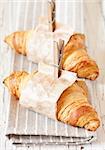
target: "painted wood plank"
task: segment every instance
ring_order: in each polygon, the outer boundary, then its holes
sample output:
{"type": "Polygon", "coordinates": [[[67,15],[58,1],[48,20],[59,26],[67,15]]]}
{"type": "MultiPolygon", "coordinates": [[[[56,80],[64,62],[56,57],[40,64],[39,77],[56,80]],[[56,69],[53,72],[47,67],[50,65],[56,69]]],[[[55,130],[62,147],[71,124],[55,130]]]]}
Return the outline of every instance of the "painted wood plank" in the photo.
{"type": "Polygon", "coordinates": [[[92,149],[95,147],[96,143],[100,144],[102,148],[104,148],[103,145],[105,145],[105,133],[103,125],[104,121],[103,118],[104,120],[105,108],[104,110],[105,102],[104,92],[105,84],[105,76],[104,78],[105,71],[103,63],[104,65],[104,60],[105,58],[103,57],[105,54],[105,49],[104,51],[105,43],[105,24],[102,11],[101,12],[102,6],[102,0],[99,4],[99,1],[94,1],[93,3],[89,2],[85,2],[84,5],[84,10],[85,28],[85,32],[87,36],[88,40],[88,46],[90,55],[94,57],[97,62],[99,66],[100,70],[100,77],[99,77],[96,82],[95,80],[91,85],[88,81],[89,85],[91,95],[93,95],[92,102],[92,103],[100,115],[101,119],[102,119],[102,123],[97,135],[98,137],[97,141],[94,143],[92,143],[92,149]],[[101,38],[102,34],[104,36],[101,38]]]}

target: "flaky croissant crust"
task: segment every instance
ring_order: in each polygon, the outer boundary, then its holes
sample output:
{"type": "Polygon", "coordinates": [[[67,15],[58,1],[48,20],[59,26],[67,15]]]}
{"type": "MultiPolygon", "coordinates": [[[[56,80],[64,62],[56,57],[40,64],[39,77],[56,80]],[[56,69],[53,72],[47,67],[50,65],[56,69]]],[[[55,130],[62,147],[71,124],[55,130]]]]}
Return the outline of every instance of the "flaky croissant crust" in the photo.
{"type": "Polygon", "coordinates": [[[89,130],[94,131],[99,127],[100,123],[98,116],[95,110],[88,102],[88,92],[87,87],[84,81],[76,81],[73,85],[64,91],[61,95],[60,99],[58,100],[57,107],[57,114],[58,120],[62,121],[63,122],[74,126],[83,127],[89,130]]]}
{"type": "Polygon", "coordinates": [[[63,69],[68,70],[74,72],[76,72],[78,76],[79,77],[86,78],[91,80],[95,80],[98,76],[99,75],[99,71],[98,67],[96,63],[93,59],[91,59],[87,52],[87,49],[85,45],[85,36],[82,34],[79,33],[72,35],[69,40],[65,47],[64,46],[64,50],[62,62],[63,69]]]}

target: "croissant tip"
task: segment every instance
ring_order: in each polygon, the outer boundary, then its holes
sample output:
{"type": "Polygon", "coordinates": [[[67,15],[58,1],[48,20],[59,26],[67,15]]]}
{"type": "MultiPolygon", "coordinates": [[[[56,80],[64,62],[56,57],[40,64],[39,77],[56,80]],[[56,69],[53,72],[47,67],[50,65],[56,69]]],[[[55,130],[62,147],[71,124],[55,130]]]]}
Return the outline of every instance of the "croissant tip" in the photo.
{"type": "Polygon", "coordinates": [[[4,42],[6,43],[10,46],[12,47],[10,48],[14,48],[13,45],[13,34],[11,34],[9,35],[4,38],[4,42]]]}
{"type": "Polygon", "coordinates": [[[5,84],[5,78],[2,83],[5,84]]]}
{"type": "Polygon", "coordinates": [[[4,38],[4,42],[7,43],[9,42],[9,37],[11,36],[7,36],[4,38]]]}
{"type": "Polygon", "coordinates": [[[96,131],[97,129],[100,125],[100,121],[98,120],[95,120],[91,121],[87,124],[85,125],[85,129],[89,130],[90,131],[96,131]]]}
{"type": "Polygon", "coordinates": [[[6,86],[8,87],[9,86],[8,81],[9,83],[9,77],[8,77],[4,79],[2,83],[6,86]]]}
{"type": "Polygon", "coordinates": [[[99,71],[96,72],[87,77],[87,79],[91,79],[89,80],[93,81],[97,79],[99,75],[99,71]]]}

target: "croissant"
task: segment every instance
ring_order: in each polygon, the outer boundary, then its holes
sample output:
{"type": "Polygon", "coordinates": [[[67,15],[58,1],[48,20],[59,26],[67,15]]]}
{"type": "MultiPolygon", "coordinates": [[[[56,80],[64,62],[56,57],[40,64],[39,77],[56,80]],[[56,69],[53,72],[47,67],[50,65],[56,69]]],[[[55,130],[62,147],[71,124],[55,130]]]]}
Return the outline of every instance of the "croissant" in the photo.
{"type": "Polygon", "coordinates": [[[75,34],[71,36],[67,44],[65,45],[63,55],[62,65],[63,69],[73,71],[71,72],[76,72],[78,76],[79,77],[86,78],[91,80],[95,80],[98,76],[99,74],[99,70],[97,65],[95,61],[90,58],[87,52],[85,44],[85,37],[84,35],[79,33],[80,34],[75,34]]]}
{"type": "MultiPolygon", "coordinates": [[[[56,119],[62,122],[70,125],[79,127],[83,127],[88,130],[93,131],[95,131],[100,125],[100,121],[98,117],[97,113],[93,107],[89,104],[88,99],[88,90],[86,85],[84,81],[77,81],[75,82],[65,90],[61,94],[57,102],[56,109],[56,119]]],[[[21,72],[15,72],[13,73],[8,77],[4,80],[4,84],[8,87],[9,90],[12,95],[16,96],[17,99],[19,99],[22,91],[21,87],[24,85],[25,87],[27,82],[31,77],[32,79],[32,74],[28,74],[28,73],[23,71],[21,72]]],[[[34,76],[34,78],[37,74],[35,71],[34,76]]],[[[45,82],[50,82],[46,79],[47,81],[45,82]]],[[[43,110],[41,107],[41,111],[43,110]]],[[[41,112],[42,114],[44,113],[42,112],[41,112]]],[[[31,95],[30,96],[31,98],[31,95]]]]}
{"type": "MultiPolygon", "coordinates": [[[[77,73],[78,77],[86,78],[91,80],[95,80],[98,76],[99,74],[99,70],[97,65],[95,61],[90,58],[87,52],[85,44],[85,37],[83,34],[77,33],[79,34],[73,34],[70,38],[68,42],[67,37],[66,40],[67,44],[65,45],[63,53],[62,66],[63,69],[71,71],[77,73]]],[[[5,38],[5,42],[9,45],[19,53],[25,55],[27,55],[29,59],[30,60],[36,63],[38,61],[44,58],[45,58],[46,61],[48,57],[50,58],[48,60],[52,58],[51,48],[51,44],[51,43],[45,45],[50,45],[50,47],[47,48],[44,44],[47,43],[42,37],[41,35],[41,38],[43,39],[39,39],[40,37],[40,36],[36,37],[36,39],[34,39],[35,30],[30,30],[28,31],[21,31],[15,32],[5,38]],[[41,43],[40,47],[38,49],[38,42],[40,43],[41,43]],[[51,56],[47,56],[50,53],[51,56]],[[50,52],[49,50],[50,48],[50,52]]],[[[57,33],[58,38],[64,38],[68,35],[66,34],[57,33]]],[[[48,38],[48,34],[44,37],[49,39],[46,39],[48,40],[51,38],[48,38]]],[[[48,33],[46,31],[43,35],[47,34],[48,33]]]]}

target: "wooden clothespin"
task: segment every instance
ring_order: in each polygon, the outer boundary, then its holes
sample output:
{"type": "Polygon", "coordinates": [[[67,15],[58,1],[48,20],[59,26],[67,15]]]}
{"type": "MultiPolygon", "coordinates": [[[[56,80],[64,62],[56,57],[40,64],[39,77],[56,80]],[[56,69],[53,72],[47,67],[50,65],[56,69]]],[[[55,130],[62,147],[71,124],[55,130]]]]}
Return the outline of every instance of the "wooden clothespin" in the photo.
{"type": "Polygon", "coordinates": [[[64,44],[64,40],[60,39],[59,41],[58,50],[59,48],[59,53],[58,58],[59,56],[58,61],[58,77],[60,77],[62,70],[62,64],[63,54],[64,44]]]}
{"type": "MultiPolygon", "coordinates": [[[[56,0],[48,0],[48,17],[49,27],[49,31],[54,32],[55,30],[56,25],[55,18],[55,8],[56,10],[55,6],[56,8],[55,1],[56,0]]],[[[55,59],[53,59],[53,63],[55,66],[58,65],[58,54],[59,56],[58,52],[58,48],[57,43],[55,40],[53,43],[53,56],[51,56],[55,59]]],[[[58,68],[56,67],[54,67],[54,78],[58,78],[58,68]]]]}
{"type": "Polygon", "coordinates": [[[54,32],[55,28],[56,28],[55,17],[55,13],[56,9],[55,0],[48,0],[48,15],[49,29],[50,31],[54,32]]]}
{"type": "MultiPolygon", "coordinates": [[[[62,69],[62,59],[63,53],[64,41],[60,39],[59,42],[59,43],[55,41],[54,42],[53,47],[54,53],[52,54],[54,54],[53,58],[54,56],[54,60],[53,62],[55,66],[54,69],[54,78],[56,78],[60,77],[62,69]]],[[[49,31],[54,32],[55,28],[56,30],[56,26],[55,11],[56,9],[55,0],[48,0],[48,17],[49,27],[49,31]]]]}

